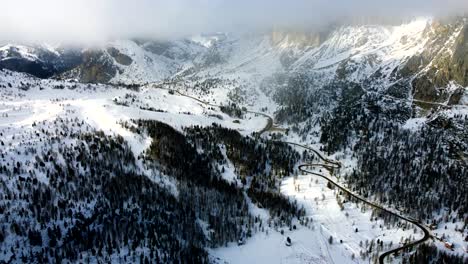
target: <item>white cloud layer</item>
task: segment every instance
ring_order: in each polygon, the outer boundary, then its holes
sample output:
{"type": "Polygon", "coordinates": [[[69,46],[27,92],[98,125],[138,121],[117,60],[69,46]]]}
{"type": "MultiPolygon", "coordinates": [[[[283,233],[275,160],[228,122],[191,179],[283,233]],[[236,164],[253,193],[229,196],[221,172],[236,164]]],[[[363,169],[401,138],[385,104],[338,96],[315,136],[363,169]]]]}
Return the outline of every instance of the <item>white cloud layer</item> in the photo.
{"type": "Polygon", "coordinates": [[[389,19],[426,15],[440,16],[465,14],[468,9],[468,0],[393,0],[389,1],[375,0],[164,0],[3,0],[0,4],[0,41],[61,41],[84,42],[104,41],[110,38],[146,37],[154,38],[177,37],[205,32],[224,31],[246,31],[265,30],[275,27],[281,27],[313,29],[339,20],[366,17],[389,19]]]}

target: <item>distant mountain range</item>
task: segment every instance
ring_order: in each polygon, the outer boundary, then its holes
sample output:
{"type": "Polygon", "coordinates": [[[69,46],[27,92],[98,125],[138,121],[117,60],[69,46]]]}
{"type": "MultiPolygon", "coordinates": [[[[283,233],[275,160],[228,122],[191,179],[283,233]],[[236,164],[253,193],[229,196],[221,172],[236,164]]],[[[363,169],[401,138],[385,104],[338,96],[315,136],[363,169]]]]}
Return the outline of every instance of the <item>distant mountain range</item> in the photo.
{"type": "Polygon", "coordinates": [[[323,85],[337,79],[361,83],[371,80],[374,88],[396,96],[406,96],[410,93],[417,99],[434,102],[457,104],[461,102],[464,93],[463,89],[468,85],[468,23],[466,19],[460,18],[442,22],[428,18],[421,18],[400,26],[371,25],[335,27],[325,32],[317,33],[307,33],[278,31],[268,34],[235,36],[228,34],[214,34],[173,41],[130,40],[113,41],[100,48],[75,48],[53,47],[45,45],[6,45],[0,48],[0,68],[29,73],[41,78],[73,78],[83,82],[140,84],[216,73],[218,77],[229,76],[238,73],[245,79],[263,79],[281,73],[303,73],[313,76],[319,76],[323,85]]]}

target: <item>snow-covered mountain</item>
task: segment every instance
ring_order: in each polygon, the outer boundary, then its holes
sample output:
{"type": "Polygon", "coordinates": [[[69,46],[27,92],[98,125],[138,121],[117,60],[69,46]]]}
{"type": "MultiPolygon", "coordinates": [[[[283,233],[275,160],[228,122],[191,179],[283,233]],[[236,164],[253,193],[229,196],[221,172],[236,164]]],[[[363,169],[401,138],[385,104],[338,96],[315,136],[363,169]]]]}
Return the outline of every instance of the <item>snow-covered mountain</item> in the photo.
{"type": "Polygon", "coordinates": [[[98,47],[67,47],[43,44],[10,44],[0,47],[0,254],[0,262],[123,262],[260,263],[368,263],[392,248],[421,238],[424,234],[413,225],[369,208],[333,188],[324,180],[299,173],[298,164],[322,162],[315,154],[276,141],[281,140],[312,146],[325,156],[340,161],[341,169],[311,168],[314,173],[324,174],[358,194],[431,227],[435,241],[427,243],[410,254],[388,257],[391,262],[407,261],[417,263],[429,256],[449,262],[466,260],[468,200],[466,190],[468,183],[468,22],[466,18],[437,19],[419,18],[398,25],[376,24],[335,25],[317,32],[296,32],[285,30],[245,34],[214,33],[176,40],[129,39],[112,41],[98,47]],[[271,125],[271,129],[259,137],[257,133],[271,125]],[[453,251],[440,241],[454,243],[453,251]],[[259,112],[272,116],[273,124],[259,112]]]}
{"type": "Polygon", "coordinates": [[[72,52],[64,48],[53,48],[45,45],[39,46],[7,45],[0,48],[0,67],[27,72],[40,77],[59,76],[63,78],[75,78],[83,82],[140,84],[173,79],[178,76],[189,77],[202,77],[211,74],[228,78],[238,75],[244,79],[255,79],[259,81],[278,73],[304,73],[320,76],[321,82],[325,84],[337,79],[360,83],[372,78],[372,85],[381,89],[396,89],[404,83],[412,86],[411,93],[421,100],[444,102],[452,101],[456,103],[463,92],[458,89],[468,85],[466,70],[466,43],[467,21],[462,18],[442,22],[427,18],[420,18],[398,26],[372,25],[334,27],[323,33],[273,32],[269,34],[234,35],[226,34],[201,35],[188,39],[172,41],[124,40],[110,42],[101,49],[88,48],[72,52]],[[451,97],[456,90],[456,98],[451,97]]]}

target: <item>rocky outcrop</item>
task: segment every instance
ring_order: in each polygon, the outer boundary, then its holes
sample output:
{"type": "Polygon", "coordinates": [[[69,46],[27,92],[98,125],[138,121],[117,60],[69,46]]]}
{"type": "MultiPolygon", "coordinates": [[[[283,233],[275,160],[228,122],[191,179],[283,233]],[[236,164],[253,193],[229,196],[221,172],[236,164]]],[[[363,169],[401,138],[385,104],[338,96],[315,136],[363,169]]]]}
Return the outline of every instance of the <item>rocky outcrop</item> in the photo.
{"type": "Polygon", "coordinates": [[[463,87],[468,86],[468,22],[464,19],[459,18],[454,20],[441,22],[439,21],[434,22],[426,31],[427,42],[422,53],[410,58],[400,72],[401,76],[412,79],[411,83],[413,91],[413,95],[415,99],[431,102],[448,102],[456,105],[461,97],[459,89],[453,89],[453,85],[463,87]]]}
{"type": "Polygon", "coordinates": [[[113,47],[108,47],[107,49],[107,53],[112,57],[114,58],[116,62],[122,65],[128,66],[131,65],[133,61],[132,61],[131,57],[128,56],[122,53],[117,49],[113,47]]]}
{"type": "Polygon", "coordinates": [[[87,83],[107,83],[118,73],[118,68],[114,64],[112,58],[104,52],[99,50],[97,51],[90,50],[84,52],[83,57],[83,63],[74,71],[79,76],[75,76],[82,82],[87,83]]]}
{"type": "Polygon", "coordinates": [[[462,30],[456,41],[456,45],[455,50],[452,57],[452,63],[453,67],[451,68],[453,77],[454,80],[464,87],[468,87],[468,22],[465,22],[464,28],[462,30]]]}
{"type": "Polygon", "coordinates": [[[321,45],[327,38],[329,32],[316,32],[286,31],[279,30],[271,32],[271,42],[273,46],[285,45],[290,46],[295,46],[301,49],[308,47],[317,47],[321,45]]]}

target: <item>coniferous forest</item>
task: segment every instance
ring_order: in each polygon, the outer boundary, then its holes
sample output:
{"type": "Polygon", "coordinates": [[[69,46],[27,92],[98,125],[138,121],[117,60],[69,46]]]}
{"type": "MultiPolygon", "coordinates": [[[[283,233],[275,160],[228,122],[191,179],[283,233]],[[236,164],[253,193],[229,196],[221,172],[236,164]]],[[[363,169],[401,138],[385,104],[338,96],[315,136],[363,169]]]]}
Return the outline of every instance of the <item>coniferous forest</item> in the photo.
{"type": "Polygon", "coordinates": [[[16,0],[2,2],[0,20],[0,264],[33,263],[234,263],[325,263],[348,264],[361,263],[448,264],[468,263],[468,0],[430,1],[419,0],[405,1],[264,1],[175,0],[171,1],[16,0]]]}
{"type": "Polygon", "coordinates": [[[0,186],[2,195],[0,205],[2,220],[0,239],[4,242],[13,236],[20,237],[15,244],[2,243],[2,253],[12,252],[12,260],[24,262],[59,262],[63,261],[82,262],[94,261],[162,263],[208,263],[208,256],[204,248],[223,246],[265,230],[265,226],[276,228],[290,227],[293,218],[301,218],[305,212],[297,204],[278,194],[278,182],[281,177],[291,174],[294,163],[300,156],[288,146],[243,136],[236,131],[214,125],[208,128],[188,127],[182,133],[163,123],[143,120],[134,121],[136,125],[121,124],[138,133],[147,133],[152,139],[152,144],[141,156],[135,157],[126,141],[120,136],[108,136],[99,131],[94,131],[82,122],[69,119],[60,119],[51,124],[45,123],[37,124],[38,133],[23,135],[25,142],[35,138],[43,143],[40,148],[25,147],[22,154],[34,156],[33,170],[26,170],[21,161],[11,162],[0,158],[0,172],[9,179],[18,179],[13,187],[3,180],[0,186]],[[256,206],[270,210],[273,218],[267,222],[249,212],[246,195],[256,206]],[[237,177],[231,181],[224,180],[222,173],[228,161],[233,163],[237,177]],[[176,193],[172,193],[166,184],[174,184],[178,187],[176,193]],[[87,129],[88,133],[69,130],[68,127],[87,129]],[[150,177],[144,174],[145,169],[157,174],[150,177]],[[248,155],[258,157],[260,162],[252,162],[248,155]],[[160,181],[163,177],[168,182],[160,181]]]}

